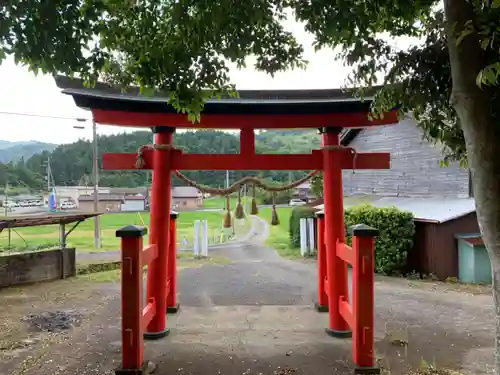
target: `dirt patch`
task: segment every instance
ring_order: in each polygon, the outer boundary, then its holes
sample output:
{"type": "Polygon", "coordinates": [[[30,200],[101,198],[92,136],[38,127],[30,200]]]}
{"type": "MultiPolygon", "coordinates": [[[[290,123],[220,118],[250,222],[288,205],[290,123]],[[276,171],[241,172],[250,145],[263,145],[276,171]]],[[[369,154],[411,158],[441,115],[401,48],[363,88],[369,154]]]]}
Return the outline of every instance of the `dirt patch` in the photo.
{"type": "Polygon", "coordinates": [[[26,322],[36,330],[44,332],[60,332],[71,329],[75,327],[78,327],[81,320],[81,314],[73,310],[69,310],[63,311],[58,310],[54,311],[47,311],[39,313],[29,313],[23,321],[26,322]]]}
{"type": "Polygon", "coordinates": [[[96,289],[97,284],[85,282],[76,278],[64,280],[9,288],[0,290],[0,298],[3,302],[0,306],[0,361],[4,364],[0,365],[0,373],[11,374],[23,374],[26,369],[25,361],[36,362],[38,358],[49,353],[53,345],[69,339],[74,332],[78,330],[95,315],[98,310],[105,306],[110,299],[116,298],[116,295],[109,295],[105,289],[96,289]]]}

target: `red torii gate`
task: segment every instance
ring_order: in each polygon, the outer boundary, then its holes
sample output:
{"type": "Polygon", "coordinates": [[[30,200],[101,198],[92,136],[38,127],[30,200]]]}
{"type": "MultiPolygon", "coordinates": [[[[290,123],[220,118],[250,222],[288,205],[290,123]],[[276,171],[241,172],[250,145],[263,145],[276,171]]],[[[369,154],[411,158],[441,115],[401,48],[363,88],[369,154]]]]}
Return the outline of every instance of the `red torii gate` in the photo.
{"type": "MultiPolygon", "coordinates": [[[[364,374],[375,366],[373,354],[373,239],[377,231],[362,225],[353,229],[353,248],[345,244],[343,209],[342,169],[390,169],[390,153],[356,153],[353,149],[341,146],[339,134],[343,128],[358,128],[398,123],[396,111],[386,113],[382,119],[368,120],[370,100],[360,101],[352,99],[338,90],[240,91],[240,99],[209,100],[206,104],[199,123],[195,125],[166,104],[166,99],[140,97],[136,89],[124,94],[100,83],[93,89],[84,88],[81,81],[58,77],[56,81],[66,94],[71,94],[78,106],[91,110],[94,120],[101,124],[150,127],[154,133],[154,146],[143,150],[141,168],[153,170],[149,246],[142,249],[143,228],[127,227],[117,232],[117,236],[122,237],[122,255],[130,264],[130,276],[122,274],[123,298],[127,292],[133,293],[128,306],[138,314],[123,316],[122,328],[124,337],[130,345],[123,347],[123,370],[140,370],[143,364],[142,349],[142,338],[155,339],[168,335],[165,312],[176,312],[175,257],[175,220],[171,221],[171,172],[175,170],[319,170],[323,172],[324,219],[319,219],[318,242],[318,311],[329,311],[329,326],[326,332],[335,337],[350,337],[353,329],[353,360],[364,374]],[[240,154],[186,154],[172,146],[172,135],[176,128],[240,129],[240,154]],[[313,150],[310,154],[255,154],[255,129],[284,129],[289,128],[318,128],[322,138],[322,150],[313,150]],[[139,270],[149,263],[147,278],[147,307],[139,308],[142,303],[139,270]],[[347,300],[347,262],[353,266],[353,300],[351,306],[347,300]]],[[[102,154],[102,167],[107,170],[137,170],[137,154],[102,154]]]]}

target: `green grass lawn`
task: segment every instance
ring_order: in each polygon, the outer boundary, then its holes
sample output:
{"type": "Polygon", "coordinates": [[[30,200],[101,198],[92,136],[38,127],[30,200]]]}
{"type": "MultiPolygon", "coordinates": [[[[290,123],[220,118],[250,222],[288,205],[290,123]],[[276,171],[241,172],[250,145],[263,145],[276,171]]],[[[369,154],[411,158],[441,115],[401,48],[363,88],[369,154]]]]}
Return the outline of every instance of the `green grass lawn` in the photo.
{"type": "MultiPolygon", "coordinates": [[[[226,203],[226,198],[224,197],[215,196],[215,197],[204,199],[203,204],[203,208],[208,209],[217,209],[215,208],[225,209],[226,203]]],[[[250,212],[252,199],[251,194],[246,197],[246,208],[245,212],[250,212]]],[[[234,210],[237,204],[237,196],[230,196],[230,206],[231,210],[234,210]]],[[[245,198],[242,196],[242,204],[245,205],[245,198]]],[[[260,203],[259,197],[257,198],[258,205],[260,203]]]]}
{"type": "MultiPolygon", "coordinates": [[[[300,250],[292,248],[291,249],[289,235],[289,222],[292,209],[289,207],[278,207],[277,212],[280,222],[279,226],[274,226],[270,225],[270,231],[269,236],[266,241],[266,245],[275,249],[282,257],[291,259],[292,258],[300,258],[300,250]]],[[[259,210],[259,216],[264,219],[270,224],[272,213],[272,208],[263,208],[259,210]]]]}
{"type": "MultiPolygon", "coordinates": [[[[225,209],[226,203],[226,198],[217,196],[216,196],[203,200],[203,208],[208,209],[225,209]]],[[[232,197],[230,199],[230,203],[231,209],[235,208],[237,203],[237,199],[236,197],[232,197]]]]}
{"type": "MultiPolygon", "coordinates": [[[[100,251],[119,250],[119,240],[115,235],[116,230],[124,226],[132,224],[149,226],[149,212],[143,212],[141,213],[121,213],[105,214],[100,217],[102,246],[100,251]]],[[[28,248],[32,249],[38,246],[49,247],[57,247],[58,243],[58,225],[47,226],[20,228],[11,231],[11,248],[17,249],[28,248]]],[[[195,220],[207,220],[209,232],[209,243],[219,239],[224,212],[180,212],[177,221],[177,242],[181,242],[185,236],[189,244],[192,244],[193,238],[193,225],[195,220]]],[[[93,248],[93,219],[88,219],[79,225],[68,237],[68,247],[75,247],[78,251],[89,252],[98,251],[93,248]]],[[[0,248],[8,248],[8,230],[3,230],[0,234],[0,248]]],[[[248,225],[244,222],[239,225],[234,226],[242,231],[248,230],[248,225]]],[[[67,230],[71,229],[71,225],[67,225],[67,230]]],[[[147,237],[145,240],[147,244],[147,237]]]]}

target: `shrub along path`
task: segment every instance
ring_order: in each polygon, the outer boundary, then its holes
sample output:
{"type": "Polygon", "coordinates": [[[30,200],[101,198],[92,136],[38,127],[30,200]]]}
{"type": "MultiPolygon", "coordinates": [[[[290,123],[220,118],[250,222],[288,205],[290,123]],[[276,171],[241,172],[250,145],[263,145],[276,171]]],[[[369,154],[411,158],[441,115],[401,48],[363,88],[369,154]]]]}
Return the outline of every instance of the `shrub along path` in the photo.
{"type": "MultiPolygon", "coordinates": [[[[328,315],[316,313],[312,307],[317,284],[314,261],[293,261],[280,258],[273,250],[262,245],[267,227],[264,221],[255,217],[258,227],[246,243],[219,250],[215,253],[232,259],[233,263],[222,265],[208,265],[200,268],[183,270],[179,276],[181,310],[177,316],[169,316],[168,324],[172,329],[169,338],[146,344],[146,357],[159,365],[157,374],[206,375],[260,374],[271,375],[297,374],[320,375],[349,373],[350,341],[329,338],[324,332],[328,315]]],[[[441,366],[460,368],[467,374],[486,374],[493,357],[493,311],[491,295],[464,293],[451,290],[446,285],[387,278],[376,278],[376,348],[384,367],[392,370],[391,374],[408,374],[404,369],[409,365],[418,366],[421,358],[441,366]]],[[[77,328],[64,334],[65,339],[42,345],[38,343],[24,343],[30,347],[23,352],[3,351],[0,366],[0,373],[31,375],[86,374],[112,374],[120,358],[119,341],[120,287],[115,282],[99,286],[107,300],[85,298],[80,304],[61,298],[52,309],[63,310],[69,305],[83,315],[77,328]],[[91,312],[88,306],[97,306],[91,312]]]]}

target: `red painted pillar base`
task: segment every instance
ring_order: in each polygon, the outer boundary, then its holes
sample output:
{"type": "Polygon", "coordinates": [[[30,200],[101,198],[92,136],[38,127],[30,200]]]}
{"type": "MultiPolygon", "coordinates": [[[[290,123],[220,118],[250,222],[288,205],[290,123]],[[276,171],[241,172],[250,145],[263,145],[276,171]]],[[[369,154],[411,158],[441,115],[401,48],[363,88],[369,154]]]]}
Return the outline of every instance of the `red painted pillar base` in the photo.
{"type": "Polygon", "coordinates": [[[143,237],[147,232],[146,228],[131,225],[122,228],[116,231],[116,237],[121,238],[121,309],[122,319],[121,324],[122,346],[122,359],[121,368],[116,371],[116,373],[134,373],[143,366],[144,360],[144,345],[142,333],[142,323],[143,319],[142,308],[144,304],[142,296],[143,288],[143,267],[141,257],[143,246],[143,237]]]}
{"type": "Polygon", "coordinates": [[[378,230],[363,224],[358,224],[349,229],[353,239],[352,248],[354,253],[353,276],[353,294],[352,309],[354,317],[353,338],[353,361],[356,366],[355,374],[380,374],[380,369],[376,367],[376,362],[374,346],[374,239],[378,234],[378,230]]]}
{"type": "Polygon", "coordinates": [[[178,213],[171,211],[170,216],[170,234],[168,252],[169,250],[167,268],[168,273],[167,280],[169,287],[167,299],[167,308],[166,312],[169,314],[173,314],[177,313],[180,307],[179,303],[177,301],[177,282],[176,257],[177,251],[176,228],[176,224],[178,213]]]}
{"type": "Polygon", "coordinates": [[[326,250],[324,240],[324,233],[325,229],[324,222],[324,212],[320,212],[316,214],[317,220],[317,273],[317,284],[318,298],[315,307],[316,311],[321,312],[328,312],[328,297],[325,290],[326,266],[326,250]]]}
{"type": "Polygon", "coordinates": [[[353,372],[354,375],[379,375],[382,373],[381,372],[380,368],[376,367],[371,368],[361,367],[354,367],[353,372]]]}
{"type": "Polygon", "coordinates": [[[115,375],[149,375],[154,373],[157,367],[153,362],[147,361],[140,368],[132,370],[126,369],[116,369],[115,371],[115,375]]]}

